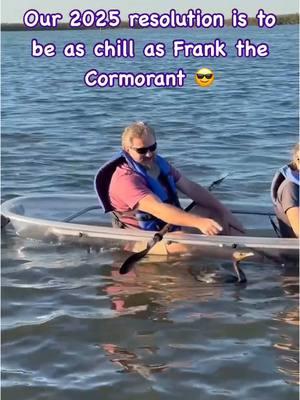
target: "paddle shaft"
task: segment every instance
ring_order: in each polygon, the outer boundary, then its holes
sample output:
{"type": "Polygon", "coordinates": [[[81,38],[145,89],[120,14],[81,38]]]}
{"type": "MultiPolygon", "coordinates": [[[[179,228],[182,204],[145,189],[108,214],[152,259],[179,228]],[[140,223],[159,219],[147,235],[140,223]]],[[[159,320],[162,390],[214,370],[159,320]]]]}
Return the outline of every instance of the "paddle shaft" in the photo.
{"type": "MultiPolygon", "coordinates": [[[[161,241],[164,235],[170,230],[173,225],[169,223],[167,223],[159,232],[155,233],[154,237],[153,238],[147,245],[147,249],[150,250],[157,242],[161,241]]],[[[194,201],[188,205],[184,210],[185,212],[189,212],[196,204],[196,202],[194,201]]]]}
{"type": "MultiPolygon", "coordinates": [[[[145,256],[146,256],[151,249],[160,241],[162,240],[164,235],[170,230],[173,225],[174,224],[167,223],[160,231],[155,233],[153,237],[147,244],[146,248],[140,252],[132,254],[133,255],[129,256],[121,266],[119,272],[121,274],[126,274],[133,268],[134,264],[140,260],[145,256]]],[[[188,205],[184,210],[186,212],[190,211],[196,204],[196,202],[194,201],[188,205]]]]}

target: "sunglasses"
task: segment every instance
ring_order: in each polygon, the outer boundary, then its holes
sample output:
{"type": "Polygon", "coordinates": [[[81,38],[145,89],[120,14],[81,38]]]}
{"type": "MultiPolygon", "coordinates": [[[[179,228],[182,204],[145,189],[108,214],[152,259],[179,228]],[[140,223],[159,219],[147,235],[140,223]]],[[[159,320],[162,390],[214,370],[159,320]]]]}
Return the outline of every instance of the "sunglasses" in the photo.
{"type": "Polygon", "coordinates": [[[144,147],[140,148],[130,147],[134,150],[135,150],[138,154],[143,155],[147,154],[148,151],[153,152],[155,151],[157,147],[157,143],[155,141],[155,143],[148,147],[144,147]]]}
{"type": "Polygon", "coordinates": [[[197,74],[197,78],[199,79],[203,79],[205,77],[207,79],[211,79],[213,75],[214,74],[197,74]]]}

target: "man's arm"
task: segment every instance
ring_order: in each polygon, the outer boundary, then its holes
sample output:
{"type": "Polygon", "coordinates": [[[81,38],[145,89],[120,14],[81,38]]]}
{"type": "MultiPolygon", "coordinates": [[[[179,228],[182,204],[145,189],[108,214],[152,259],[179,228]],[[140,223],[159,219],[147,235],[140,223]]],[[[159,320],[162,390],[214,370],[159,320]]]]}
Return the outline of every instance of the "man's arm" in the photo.
{"type": "Polygon", "coordinates": [[[194,227],[198,229],[202,232],[207,235],[215,235],[221,232],[222,228],[217,222],[212,219],[208,218],[203,218],[199,216],[186,212],[172,205],[161,202],[159,198],[154,195],[147,195],[141,199],[138,203],[137,208],[141,211],[146,212],[170,224],[188,227],[194,227]]]}
{"type": "Polygon", "coordinates": [[[292,229],[296,236],[299,237],[299,186],[292,182],[288,182],[283,188],[281,202],[283,209],[286,214],[292,229]]]}
{"type": "Polygon", "coordinates": [[[286,212],[289,222],[292,228],[294,233],[295,233],[296,237],[299,237],[299,219],[300,215],[299,211],[299,207],[291,207],[293,208],[289,208],[286,212]]]}

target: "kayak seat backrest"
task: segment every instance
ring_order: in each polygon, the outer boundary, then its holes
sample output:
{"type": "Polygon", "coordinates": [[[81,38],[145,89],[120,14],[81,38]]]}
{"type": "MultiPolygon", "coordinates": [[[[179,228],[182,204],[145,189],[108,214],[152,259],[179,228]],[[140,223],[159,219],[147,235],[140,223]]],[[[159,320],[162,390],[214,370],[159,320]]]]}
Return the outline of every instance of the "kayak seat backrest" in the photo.
{"type": "Polygon", "coordinates": [[[112,176],[116,169],[121,163],[125,161],[120,157],[112,162],[111,161],[100,168],[95,177],[94,183],[94,187],[101,204],[103,208],[105,213],[114,211],[110,201],[109,194],[109,188],[112,176]]]}
{"type": "Polygon", "coordinates": [[[272,201],[274,205],[276,204],[277,194],[279,187],[284,180],[285,179],[284,175],[280,172],[278,172],[274,177],[274,178],[271,185],[271,195],[272,201]]]}

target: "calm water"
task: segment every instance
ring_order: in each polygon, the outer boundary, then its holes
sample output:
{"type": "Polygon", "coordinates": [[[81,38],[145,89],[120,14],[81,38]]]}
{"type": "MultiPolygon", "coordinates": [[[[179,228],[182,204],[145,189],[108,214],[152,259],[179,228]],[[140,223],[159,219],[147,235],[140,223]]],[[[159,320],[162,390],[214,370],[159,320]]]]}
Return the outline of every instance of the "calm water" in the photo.
{"type": "MultiPolygon", "coordinates": [[[[214,260],[150,260],[142,262],[131,276],[120,277],[116,271],[125,254],[116,249],[103,248],[101,252],[75,247],[56,247],[16,237],[10,228],[2,237],[2,394],[4,399],[132,399],[217,399],[298,399],[298,268],[283,269],[275,266],[245,264],[249,282],[246,288],[222,284],[205,284],[197,279],[203,270],[211,271],[219,267],[214,260]]],[[[172,40],[209,41],[217,37],[227,42],[231,52],[227,59],[166,58],[154,61],[137,55],[135,61],[100,59],[90,56],[75,61],[58,56],[53,59],[34,59],[30,57],[31,32],[2,33],[2,201],[21,194],[54,192],[91,193],[94,173],[118,146],[122,128],[134,120],[147,120],[156,128],[159,139],[159,150],[191,178],[206,185],[225,171],[231,175],[215,192],[219,199],[249,201],[258,204],[269,202],[269,184],[274,171],[289,159],[290,148],[298,139],[298,27],[285,26],[266,31],[252,27],[245,31],[226,29],[219,31],[160,30],[99,32],[95,31],[53,32],[35,32],[34,36],[42,43],[54,42],[60,51],[67,42],[84,42],[89,46],[106,38],[135,38],[138,54],[146,42],[163,41],[170,44],[172,40]],[[181,66],[189,74],[185,87],[174,89],[88,89],[82,83],[84,73],[91,68],[107,71],[175,71],[181,66]],[[239,59],[233,56],[233,45],[238,38],[251,38],[255,43],[268,42],[271,54],[267,59],[239,59]],[[193,73],[203,65],[215,70],[215,83],[209,90],[194,85],[193,73]]]]}

